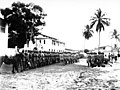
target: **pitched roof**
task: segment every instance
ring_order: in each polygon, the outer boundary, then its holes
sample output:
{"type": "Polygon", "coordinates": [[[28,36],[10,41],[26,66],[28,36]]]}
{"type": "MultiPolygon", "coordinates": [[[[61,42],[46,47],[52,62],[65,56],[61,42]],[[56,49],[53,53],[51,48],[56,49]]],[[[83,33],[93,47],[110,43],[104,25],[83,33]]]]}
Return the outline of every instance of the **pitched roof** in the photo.
{"type": "Polygon", "coordinates": [[[38,38],[37,36],[35,39],[51,39],[56,41],[57,42],[65,44],[66,43],[62,42],[55,38],[50,36],[45,35],[45,34],[40,33],[39,32],[38,38]],[[41,37],[39,37],[39,36],[43,36],[41,37]]]}

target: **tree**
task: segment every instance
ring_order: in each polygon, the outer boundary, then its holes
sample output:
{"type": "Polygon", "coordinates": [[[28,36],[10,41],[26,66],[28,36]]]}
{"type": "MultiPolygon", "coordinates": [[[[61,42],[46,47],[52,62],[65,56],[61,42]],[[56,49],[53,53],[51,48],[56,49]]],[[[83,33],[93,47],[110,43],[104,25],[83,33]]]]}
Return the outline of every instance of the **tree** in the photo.
{"type": "Polygon", "coordinates": [[[103,28],[103,32],[105,28],[104,29],[104,25],[109,26],[110,25],[110,21],[109,23],[110,19],[105,17],[106,14],[104,13],[103,15],[101,9],[100,8],[96,11],[98,12],[94,14],[96,15],[90,19],[91,23],[90,27],[93,28],[93,27],[96,23],[96,31],[99,32],[99,43],[98,47],[100,47],[100,33],[103,28]]]}
{"type": "Polygon", "coordinates": [[[34,44],[34,36],[38,35],[39,31],[40,30],[36,28],[39,26],[45,26],[45,23],[44,18],[46,15],[43,10],[39,5],[34,5],[33,3],[27,4],[19,2],[15,3],[15,1],[11,6],[10,8],[1,9],[1,13],[4,17],[4,19],[8,25],[9,40],[8,40],[10,48],[11,47],[19,46],[17,47],[21,48],[23,47],[25,43],[30,42],[28,41],[32,40],[34,44]]]}
{"type": "MultiPolygon", "coordinates": [[[[94,32],[93,33],[93,29],[92,31],[89,25],[86,25],[84,30],[83,35],[85,38],[85,39],[90,40],[88,39],[92,37],[94,32]]],[[[85,46],[84,44],[84,48],[85,50],[85,46]]]]}

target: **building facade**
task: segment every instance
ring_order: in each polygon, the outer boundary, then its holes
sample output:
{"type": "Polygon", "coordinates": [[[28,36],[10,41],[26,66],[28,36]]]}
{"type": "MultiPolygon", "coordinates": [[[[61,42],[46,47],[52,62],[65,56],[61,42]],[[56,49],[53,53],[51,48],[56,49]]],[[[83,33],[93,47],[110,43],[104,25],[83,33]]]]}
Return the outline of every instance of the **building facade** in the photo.
{"type": "Polygon", "coordinates": [[[8,27],[2,18],[0,18],[0,56],[5,55],[7,53],[8,43],[8,27]]]}
{"type": "MultiPolygon", "coordinates": [[[[24,49],[27,49],[32,50],[36,47],[39,51],[43,51],[58,52],[64,52],[65,50],[65,43],[58,40],[58,39],[42,34],[41,34],[36,37],[35,38],[35,44],[33,44],[31,40],[29,43],[29,45],[26,45],[25,43],[24,49]]],[[[11,49],[13,48],[8,48],[8,26],[2,18],[0,18],[0,56],[7,55],[14,55],[16,51],[16,48],[15,48],[11,49]]]]}
{"type": "Polygon", "coordinates": [[[42,34],[41,34],[36,37],[35,38],[35,42],[34,47],[35,47],[39,50],[44,51],[57,52],[64,52],[65,50],[65,43],[58,40],[58,39],[42,34]]]}

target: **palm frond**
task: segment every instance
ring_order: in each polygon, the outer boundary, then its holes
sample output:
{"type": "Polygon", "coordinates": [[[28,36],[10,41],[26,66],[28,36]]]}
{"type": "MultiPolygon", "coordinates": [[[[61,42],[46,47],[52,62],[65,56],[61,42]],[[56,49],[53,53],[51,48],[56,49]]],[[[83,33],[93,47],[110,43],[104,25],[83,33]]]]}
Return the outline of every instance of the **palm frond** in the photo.
{"type": "Polygon", "coordinates": [[[98,9],[98,13],[99,19],[101,16],[101,14],[102,12],[100,8],[98,9]]]}
{"type": "Polygon", "coordinates": [[[89,29],[89,25],[86,25],[85,27],[88,31],[89,29]]]}
{"type": "Polygon", "coordinates": [[[91,29],[90,32],[94,33],[93,29],[92,31],[91,29]]]}
{"type": "Polygon", "coordinates": [[[103,17],[107,14],[104,14],[100,17],[103,17]]]}
{"type": "Polygon", "coordinates": [[[120,34],[116,35],[119,36],[120,36],[120,34]]]}
{"type": "Polygon", "coordinates": [[[90,28],[94,28],[93,27],[97,21],[96,19],[95,21],[91,22],[90,27],[90,28]]]}
{"type": "Polygon", "coordinates": [[[99,17],[98,13],[95,13],[95,15],[98,19],[99,17]]]}
{"type": "Polygon", "coordinates": [[[102,18],[102,20],[109,20],[110,22],[110,18],[102,18]]]}
{"type": "Polygon", "coordinates": [[[108,21],[101,20],[103,21],[101,21],[104,25],[109,26],[110,24],[110,22],[108,21]]]}
{"type": "Polygon", "coordinates": [[[93,21],[97,19],[97,17],[91,17],[90,21],[93,21]]]}

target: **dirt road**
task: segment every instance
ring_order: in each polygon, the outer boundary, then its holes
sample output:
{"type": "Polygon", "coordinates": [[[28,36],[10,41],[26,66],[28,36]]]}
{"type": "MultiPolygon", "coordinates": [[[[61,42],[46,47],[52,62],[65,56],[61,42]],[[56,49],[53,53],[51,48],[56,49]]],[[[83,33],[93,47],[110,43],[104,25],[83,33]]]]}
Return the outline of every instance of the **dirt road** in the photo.
{"type": "Polygon", "coordinates": [[[58,64],[56,64],[48,66],[35,69],[27,71],[21,72],[23,73],[9,74],[0,74],[0,90],[120,90],[120,73],[119,75],[120,69],[120,63],[114,63],[112,67],[111,68],[108,64],[106,67],[101,67],[89,68],[85,65],[87,65],[85,59],[83,59],[79,62],[74,64],[70,64],[65,66],[58,64]]]}

